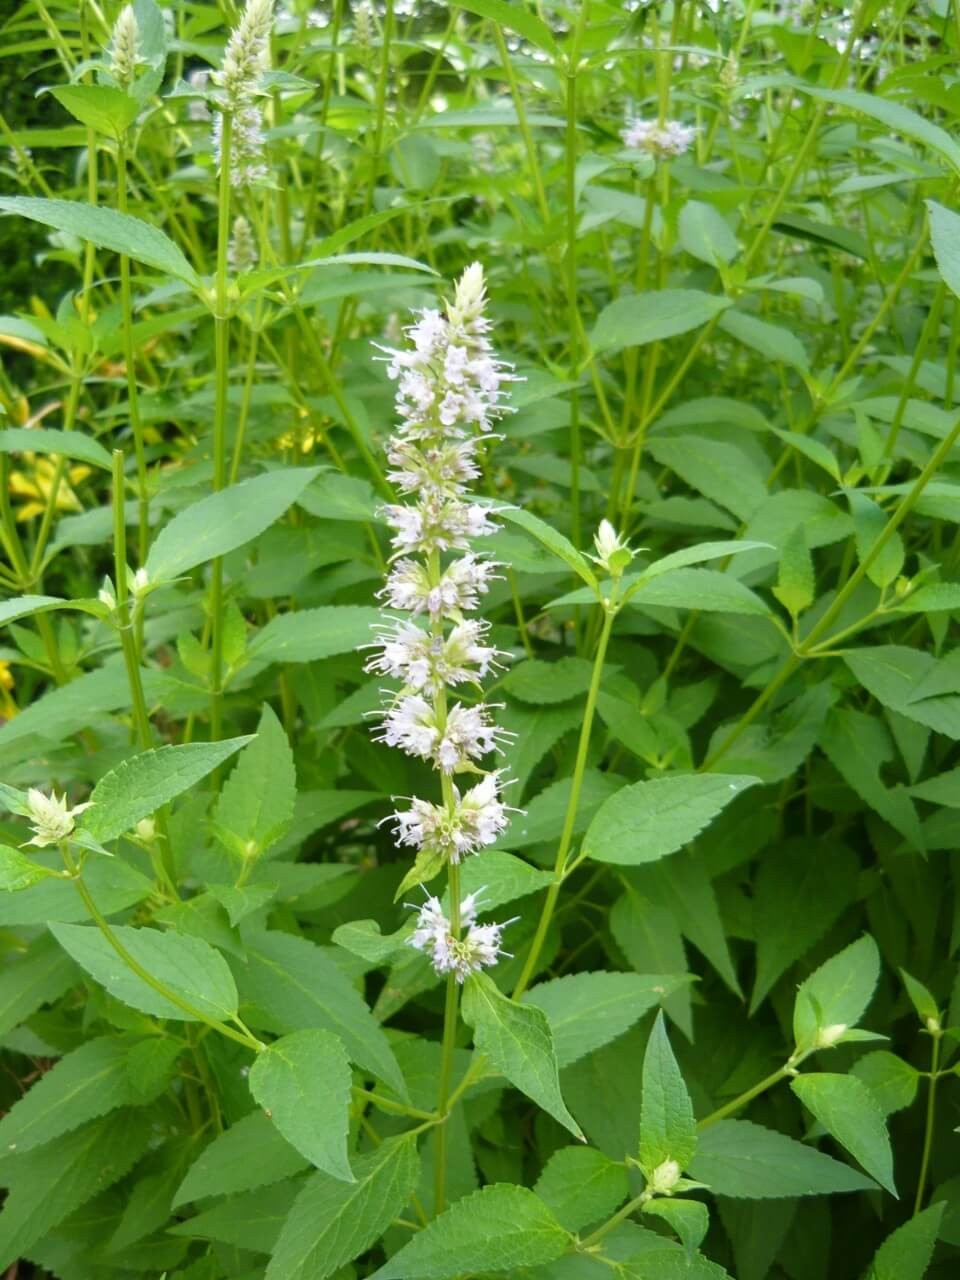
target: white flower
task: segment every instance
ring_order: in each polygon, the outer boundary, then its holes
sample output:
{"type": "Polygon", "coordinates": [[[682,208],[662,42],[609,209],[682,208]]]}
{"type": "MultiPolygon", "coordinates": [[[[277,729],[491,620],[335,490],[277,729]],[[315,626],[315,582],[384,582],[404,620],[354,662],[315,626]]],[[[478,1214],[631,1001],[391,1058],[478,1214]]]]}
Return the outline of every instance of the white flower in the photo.
{"type": "Polygon", "coordinates": [[[139,597],[147,592],[149,585],[149,579],[147,569],[141,566],[135,572],[132,579],[131,590],[135,597],[139,597]]]}
{"type": "Polygon", "coordinates": [[[450,616],[476,609],[479,597],[488,591],[490,581],[499,576],[495,571],[500,566],[498,562],[482,559],[469,553],[450,563],[436,584],[432,584],[426,566],[414,560],[404,558],[395,562],[385,585],[378,594],[388,607],[414,613],[428,612],[431,617],[450,616]]]}
{"type": "Polygon", "coordinates": [[[258,258],[257,249],[250,224],[245,217],[239,215],[234,219],[228,254],[228,260],[231,270],[237,274],[242,274],[251,270],[256,266],[258,258]]]}
{"type": "Polygon", "coordinates": [[[30,788],[27,794],[27,805],[34,836],[26,843],[40,847],[56,844],[67,838],[75,830],[75,816],[89,808],[92,802],[87,802],[70,808],[67,804],[66,794],[59,798],[53,790],[49,797],[37,788],[30,788]]]}
{"type": "Polygon", "coordinates": [[[457,864],[462,857],[477,852],[480,848],[493,844],[508,824],[507,809],[500,799],[498,787],[499,771],[494,771],[462,796],[454,787],[454,804],[452,812],[441,806],[415,797],[410,802],[411,808],[391,814],[399,843],[421,849],[425,848],[457,864]]]}
{"type": "Polygon", "coordinates": [[[417,691],[426,690],[435,692],[446,686],[453,686],[469,681],[476,682],[487,674],[499,651],[480,642],[490,625],[474,619],[458,623],[446,638],[423,631],[413,622],[396,622],[377,642],[381,651],[367,662],[365,670],[401,679],[407,688],[417,691]]]}
{"type": "Polygon", "coordinates": [[[450,922],[443,914],[440,900],[430,896],[419,910],[415,928],[408,940],[409,945],[427,954],[436,972],[441,976],[452,972],[460,984],[471,974],[497,963],[499,956],[507,954],[501,949],[502,931],[511,921],[480,925],[475,922],[479,892],[466,897],[461,904],[461,927],[467,930],[461,938],[454,935],[450,922]]]}
{"type": "Polygon", "coordinates": [[[434,708],[421,695],[410,695],[398,700],[384,715],[379,739],[391,746],[398,747],[408,754],[424,759],[430,758],[440,735],[436,724],[434,708]]]}
{"type": "Polygon", "coordinates": [[[141,61],[139,54],[139,27],[132,5],[128,4],[121,11],[114,26],[111,39],[109,72],[111,77],[121,89],[128,89],[134,82],[137,64],[141,61]]]}
{"type": "Polygon", "coordinates": [[[445,773],[455,772],[469,766],[472,762],[497,749],[498,738],[507,736],[493,724],[488,708],[482,704],[472,707],[466,707],[458,703],[453,706],[448,713],[445,727],[434,748],[433,759],[445,773]]]}
{"type": "Polygon", "coordinates": [[[389,504],[382,507],[379,512],[395,531],[391,541],[399,553],[417,552],[426,555],[439,551],[468,548],[472,538],[494,534],[499,526],[490,518],[492,509],[473,503],[464,503],[455,498],[437,501],[428,498],[423,504],[416,506],[389,504]]]}
{"type": "Polygon", "coordinates": [[[668,120],[661,125],[658,121],[634,119],[628,123],[621,133],[621,137],[626,147],[647,152],[657,157],[675,157],[685,153],[696,138],[697,128],[668,120]]]}
{"type": "Polygon", "coordinates": [[[273,0],[248,0],[237,27],[232,31],[227,43],[221,68],[213,74],[214,81],[223,92],[227,109],[234,112],[257,91],[260,75],[269,68],[270,53],[269,44],[273,20],[273,0]]]}
{"type": "Polygon", "coordinates": [[[623,537],[618,534],[609,520],[603,518],[594,537],[594,544],[597,554],[589,557],[610,573],[619,576],[633,558],[634,554],[623,537]]]}
{"type": "MultiPolygon", "coordinates": [[[[233,188],[242,189],[263,181],[267,175],[267,169],[264,159],[264,140],[260,109],[254,101],[240,103],[234,111],[230,151],[230,181],[233,188]]],[[[222,164],[223,115],[216,115],[213,128],[213,140],[218,170],[222,164]]]]}
{"type": "MultiPolygon", "coordinates": [[[[187,109],[189,120],[197,122],[205,122],[210,120],[210,112],[206,102],[202,97],[196,97],[189,100],[187,109]]],[[[211,73],[207,68],[192,69],[187,76],[187,84],[198,93],[202,94],[206,93],[211,73]]]]}

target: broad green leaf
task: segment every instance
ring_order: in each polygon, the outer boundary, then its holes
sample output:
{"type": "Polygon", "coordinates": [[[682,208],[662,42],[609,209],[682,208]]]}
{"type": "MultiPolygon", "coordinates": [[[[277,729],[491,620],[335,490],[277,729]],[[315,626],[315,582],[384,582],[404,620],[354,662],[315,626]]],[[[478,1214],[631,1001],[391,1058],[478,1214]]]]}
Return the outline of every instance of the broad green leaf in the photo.
{"type": "Polygon", "coordinates": [[[896,602],[892,607],[898,612],[911,613],[953,612],[960,609],[960,583],[948,582],[946,583],[931,583],[920,587],[905,598],[896,602]]]}
{"type": "Polygon", "coordinates": [[[221,790],[214,813],[216,825],[230,832],[249,857],[257,857],[278,840],[292,821],[296,796],[296,775],[293,756],[286,733],[269,704],[264,704],[256,735],[240,756],[221,790]]]}
{"type": "Polygon", "coordinates": [[[378,621],[382,622],[382,614],[373,607],[357,605],[337,605],[280,614],[270,620],[251,640],[247,655],[248,662],[259,667],[274,663],[298,663],[315,661],[338,654],[351,652],[373,641],[371,627],[378,621]]]}
{"type": "Polygon", "coordinates": [[[568,701],[586,694],[591,679],[593,664],[585,659],[568,656],[552,662],[534,658],[518,663],[509,670],[502,680],[502,686],[509,695],[520,700],[537,706],[568,701]]]}
{"type": "Polygon", "coordinates": [[[815,582],[813,562],[806,541],[803,525],[799,524],[785,540],[781,549],[777,584],[773,589],[774,594],[794,619],[809,608],[815,598],[815,582]]]}
{"type": "Polygon", "coordinates": [[[101,248],[125,255],[152,268],[181,280],[193,287],[199,287],[201,279],[181,251],[165,233],[142,219],[102,206],[94,206],[78,201],[17,196],[0,198],[0,211],[19,215],[91,242],[101,248]]]}
{"type": "Polygon", "coordinates": [[[148,1115],[136,1110],[124,1109],[91,1122],[53,1142],[4,1162],[5,1180],[11,1187],[0,1214],[0,1267],[5,1269],[32,1253],[35,1244],[82,1205],[121,1179],[143,1154],[153,1133],[148,1115]]]}
{"type": "Polygon", "coordinates": [[[797,79],[794,87],[817,98],[866,115],[891,130],[922,143],[943,157],[952,167],[955,173],[960,173],[960,148],[948,132],[902,104],[876,95],[850,89],[819,88],[797,79]]]}
{"type": "Polygon", "coordinates": [[[865,1280],[922,1280],[932,1259],[946,1205],[942,1202],[930,1206],[891,1233],[876,1252],[865,1280]]]}
{"type": "Polygon", "coordinates": [[[452,1280],[466,1272],[490,1271],[511,1273],[515,1268],[548,1263],[564,1254],[571,1244],[570,1234],[560,1226],[549,1209],[534,1192],[521,1186],[494,1184],[461,1199],[418,1233],[375,1273],[376,1280],[452,1280]]]}
{"type": "MultiPolygon", "coordinates": [[[[113,935],[138,966],[198,1013],[220,1021],[230,1020],[237,1012],[237,991],[230,972],[222,956],[212,947],[198,938],[146,928],[112,926],[113,935]]],[[[155,989],[120,957],[98,928],[68,924],[51,924],[50,929],[60,944],[85,971],[119,1000],[153,1016],[189,1021],[198,1020],[195,1014],[155,989]]]]}
{"type": "MultiPolygon", "coordinates": [[[[644,582],[674,570],[755,550],[770,550],[771,543],[744,540],[728,540],[699,544],[673,552],[652,562],[640,575],[640,581],[644,582]]],[[[630,594],[629,590],[624,593],[627,599],[630,594]]]]}
{"type": "Polygon", "coordinates": [[[747,522],[769,499],[765,475],[761,474],[752,457],[735,443],[692,434],[680,436],[651,436],[648,442],[649,452],[655,460],[675,473],[694,490],[735,515],[740,521],[747,522]]]}
{"type": "Polygon", "coordinates": [[[0,844],[0,892],[15,892],[26,889],[57,874],[52,870],[33,861],[18,849],[0,844]]]}
{"type": "Polygon", "coordinates": [[[180,512],[159,532],[153,542],[145,566],[151,583],[156,584],[175,579],[201,564],[226,554],[256,537],[282,516],[319,472],[319,467],[285,468],[266,472],[201,499],[180,512]]]}
{"type": "MultiPolygon", "coordinates": [[[[45,925],[54,921],[67,922],[84,921],[90,919],[87,907],[81,898],[71,878],[48,877],[24,893],[0,896],[0,926],[45,925]]],[[[154,881],[118,858],[99,857],[89,862],[84,871],[84,881],[101,913],[109,917],[146,899],[154,892],[154,881]]]]}
{"type": "Polygon", "coordinates": [[[922,1022],[927,1026],[932,1022],[939,1024],[940,1018],[940,1011],[936,1001],[932,994],[925,985],[908,973],[905,969],[901,968],[900,974],[910,1000],[922,1022]]]}
{"type": "Polygon", "coordinates": [[[960,297],[960,215],[930,199],[926,203],[929,215],[931,237],[938,270],[942,279],[956,296],[960,297]]]}
{"type": "Polygon", "coordinates": [[[50,90],[56,99],[81,123],[116,139],[122,137],[139,112],[140,102],[118,89],[104,85],[91,85],[75,84],[55,87],[50,90]]]}
{"type": "Polygon", "coordinates": [[[621,1035],[641,1017],[671,993],[687,982],[685,975],[650,975],[596,972],[571,974],[539,984],[523,994],[523,1003],[536,1006],[546,1014],[553,1037],[558,1064],[562,1069],[621,1035]]]}
{"type": "Polygon", "coordinates": [[[803,982],[798,989],[794,1007],[793,1025],[797,1048],[803,1050],[816,1046],[829,1047],[837,1043],[848,1029],[856,1026],[869,1004],[880,975],[880,958],[877,945],[869,934],[864,936],[828,960],[803,982]]]}
{"type": "MultiPolygon", "coordinates": [[[[616,941],[637,973],[654,973],[665,977],[685,973],[687,960],[680,929],[675,912],[642,896],[629,880],[625,885],[626,891],[614,904],[610,914],[610,927],[616,941]]],[[[693,1039],[692,1007],[690,986],[688,981],[664,999],[664,1009],[689,1038],[693,1039]]]]}
{"type": "Polygon", "coordinates": [[[658,1197],[648,1202],[643,1209],[643,1213],[661,1217],[677,1235],[683,1245],[688,1260],[692,1261],[697,1250],[706,1235],[709,1225],[709,1213],[706,1205],[697,1200],[658,1197]]]}
{"type": "Polygon", "coordinates": [[[733,337],[769,360],[784,363],[805,372],[809,372],[809,359],[802,343],[791,331],[747,313],[731,309],[720,320],[719,327],[733,337]]]}
{"type": "Polygon", "coordinates": [[[0,430],[0,452],[15,454],[23,452],[47,453],[70,458],[110,472],[112,465],[111,456],[101,444],[77,430],[69,432],[44,428],[7,428],[0,430]]]}
{"type": "Polygon", "coordinates": [[[562,1227],[569,1231],[577,1231],[611,1215],[629,1196],[629,1182],[625,1166],[612,1160],[592,1147],[568,1146],[555,1151],[545,1166],[534,1187],[535,1194],[546,1204],[562,1227]]]}
{"type": "Polygon", "coordinates": [[[893,1158],[882,1109],[867,1085],[855,1076],[832,1073],[810,1073],[800,1075],[791,1081],[791,1088],[804,1105],[833,1137],[852,1154],[865,1171],[893,1195],[897,1195],[894,1183],[893,1158]]]}
{"type": "Polygon", "coordinates": [[[668,1039],[662,1010],[657,1016],[649,1037],[643,1063],[639,1144],[639,1162],[646,1178],[651,1181],[660,1166],[669,1161],[676,1163],[678,1174],[689,1166],[697,1147],[697,1132],[691,1100],[668,1039]]]}
{"type": "Polygon", "coordinates": [[[858,1059],[851,1069],[851,1073],[866,1084],[877,1101],[883,1114],[887,1116],[909,1107],[915,1100],[921,1076],[917,1069],[893,1053],[883,1049],[870,1052],[858,1059]]]}
{"type": "Polygon", "coordinates": [[[510,523],[516,525],[532,536],[558,558],[566,563],[595,593],[600,592],[596,576],[585,558],[569,540],[550,525],[525,510],[514,507],[508,507],[500,510],[497,514],[510,523]]]}
{"type": "Polygon", "coordinates": [[[530,1004],[519,1004],[504,996],[485,973],[477,973],[469,977],[463,986],[463,1019],[473,1028],[476,1047],[488,1056],[498,1071],[578,1138],[583,1136],[577,1123],[566,1108],[560,1092],[557,1057],[548,1019],[540,1009],[530,1004]]]}
{"type": "Polygon", "coordinates": [[[641,582],[630,591],[630,604],[637,606],[695,609],[704,612],[726,612],[759,616],[767,616],[770,611],[766,603],[743,583],[730,575],[702,568],[681,568],[657,576],[651,580],[641,582]]]}
{"type": "Polygon", "coordinates": [[[253,739],[248,736],[211,743],[193,743],[157,748],[131,757],[102,777],[91,794],[91,808],[86,811],[81,822],[82,828],[100,842],[109,841],[133,829],[140,820],[147,817],[194,785],[253,739]]]}
{"type": "Polygon", "coordinates": [[[759,780],[753,777],[690,774],[659,778],[626,786],[605,802],[588,828],[583,844],[583,854],[598,861],[630,866],[652,862],[675,852],[691,841],[736,797],[759,780]]]}
{"type": "Polygon", "coordinates": [[[712,266],[730,263],[738,254],[739,248],[736,236],[725,219],[714,206],[697,200],[686,200],[680,211],[678,221],[678,235],[681,246],[694,257],[712,266]]]}
{"type": "Polygon", "coordinates": [[[13,598],[0,603],[0,626],[37,613],[45,612],[62,607],[68,607],[70,603],[60,598],[36,595],[28,595],[13,598]]]}
{"type": "Polygon", "coordinates": [[[715,1193],[732,1198],[767,1199],[821,1195],[875,1189],[875,1184],[852,1168],[803,1143],[748,1121],[720,1120],[700,1131],[697,1151],[689,1167],[690,1175],[710,1187],[715,1193]]]}
{"type": "Polygon", "coordinates": [[[245,936],[245,961],[234,964],[243,999],[256,1007],[247,1020],[280,1033],[319,1028],[338,1034],[352,1060],[404,1094],[403,1078],[385,1035],[356,989],[327,952],[306,939],[276,931],[259,931],[245,936]]]}
{"type": "Polygon", "coordinates": [[[114,1037],[105,1036],[89,1040],[63,1057],[49,1070],[17,1101],[0,1122],[0,1151],[24,1152],[58,1138],[85,1123],[136,1100],[128,1073],[129,1045],[114,1037]]]}
{"type": "Polygon", "coordinates": [[[168,1228],[171,1235],[181,1235],[212,1241],[261,1254],[269,1253],[275,1246],[302,1186],[302,1180],[296,1179],[275,1184],[220,1201],[185,1221],[178,1222],[168,1228]]]}
{"type": "MultiPolygon", "coordinates": [[[[851,490],[847,495],[854,521],[855,536],[858,559],[862,564],[887,525],[888,517],[884,511],[865,494],[851,490]]],[[[890,586],[901,573],[905,559],[905,548],[899,532],[895,532],[887,541],[879,554],[870,562],[866,575],[874,585],[881,588],[890,586]]]]}
{"type": "Polygon", "coordinates": [[[531,44],[556,58],[559,51],[551,29],[532,10],[526,7],[522,0],[510,2],[506,0],[466,0],[460,7],[481,17],[486,18],[517,33],[531,44]]]}
{"type": "Polygon", "coordinates": [[[311,1029],[292,1033],[274,1042],[258,1055],[250,1071],[249,1082],[252,1095],[265,1110],[280,1133],[315,1166],[342,1180],[354,1181],[347,1155],[351,1078],[350,1065],[341,1040],[329,1031],[311,1029]]]}
{"type": "Polygon", "coordinates": [[[173,1196],[172,1207],[218,1195],[230,1195],[284,1180],[308,1168],[308,1161],[285,1139],[262,1111],[257,1111],[243,1117],[217,1136],[202,1152],[189,1169],[173,1196]]]}
{"type": "Polygon", "coordinates": [[[372,1245],[406,1206],[419,1181],[420,1167],[415,1138],[406,1135],[385,1140],[379,1148],[354,1160],[355,1183],[346,1183],[320,1171],[314,1174],[300,1192],[286,1220],[266,1271],[266,1280],[325,1280],[372,1245]]]}
{"type": "Polygon", "coordinates": [[[79,971],[74,963],[47,933],[42,933],[33,940],[22,955],[8,958],[0,974],[0,1036],[5,1036],[44,1004],[59,999],[77,979],[79,971]]]}
{"type": "Polygon", "coordinates": [[[667,289],[623,296],[610,303],[600,312],[590,338],[591,348],[596,353],[609,353],[666,339],[701,327],[731,305],[730,301],[722,297],[691,289],[667,289]]]}

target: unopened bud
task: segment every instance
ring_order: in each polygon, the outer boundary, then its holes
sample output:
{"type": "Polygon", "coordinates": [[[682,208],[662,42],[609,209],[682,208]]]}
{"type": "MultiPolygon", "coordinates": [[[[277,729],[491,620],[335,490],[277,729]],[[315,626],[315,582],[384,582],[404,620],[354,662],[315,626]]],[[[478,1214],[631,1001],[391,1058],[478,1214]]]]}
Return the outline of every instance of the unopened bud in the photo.
{"type": "Polygon", "coordinates": [[[156,833],[156,826],[153,818],[143,818],[135,825],[135,832],[140,839],[150,843],[155,839],[156,833]]]}
{"type": "Polygon", "coordinates": [[[135,597],[139,597],[146,593],[149,585],[149,580],[147,570],[142,567],[137,569],[133,576],[131,589],[135,597]]]}
{"type": "Polygon", "coordinates": [[[618,534],[609,520],[603,519],[594,537],[594,544],[597,554],[590,557],[614,577],[619,577],[632,560],[634,553],[623,538],[618,534]]]}
{"type": "Polygon", "coordinates": [[[662,1195],[671,1195],[680,1179],[682,1169],[676,1160],[668,1159],[655,1168],[650,1175],[647,1182],[647,1190],[662,1195]]]}
{"type": "Polygon", "coordinates": [[[818,1049],[833,1047],[840,1041],[848,1029],[847,1024],[832,1024],[827,1026],[819,1028],[814,1041],[814,1047],[818,1049]]]}
{"type": "Polygon", "coordinates": [[[139,58],[139,27],[133,7],[128,4],[121,10],[113,30],[111,42],[109,71],[112,78],[121,89],[128,89],[133,83],[139,58]]]}
{"type": "Polygon", "coordinates": [[[938,1035],[942,1029],[940,1018],[931,1015],[925,1019],[925,1024],[927,1031],[934,1035],[938,1035]]]}

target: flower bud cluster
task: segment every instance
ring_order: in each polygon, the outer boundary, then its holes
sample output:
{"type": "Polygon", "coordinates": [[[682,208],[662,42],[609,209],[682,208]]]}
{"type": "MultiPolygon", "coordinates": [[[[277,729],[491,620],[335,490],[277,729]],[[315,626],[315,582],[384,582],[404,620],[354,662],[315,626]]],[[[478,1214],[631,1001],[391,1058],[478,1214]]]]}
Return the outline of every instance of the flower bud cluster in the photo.
{"type": "MultiPolygon", "coordinates": [[[[269,69],[271,32],[273,23],[273,0],[248,0],[239,23],[230,35],[220,69],[211,76],[221,93],[222,111],[229,113],[232,120],[229,164],[231,184],[240,189],[266,178],[262,116],[257,97],[261,75],[269,69]]],[[[214,120],[213,139],[219,167],[223,160],[223,114],[214,120]]]]}
{"type": "MultiPolygon", "coordinates": [[[[464,272],[445,311],[424,309],[405,332],[410,344],[402,349],[383,347],[390,377],[397,383],[395,406],[401,423],[388,445],[389,477],[402,499],[381,509],[391,529],[395,557],[380,598],[386,608],[409,616],[384,616],[365,669],[400,682],[399,692],[390,695],[378,731],[378,739],[432,765],[442,775],[440,803],[412,797],[390,817],[399,843],[418,851],[406,884],[430,879],[448,865],[493,843],[509,823],[502,796],[503,770],[483,771],[482,763],[508,736],[496,727],[492,706],[466,697],[506,657],[490,643],[488,622],[464,616],[476,609],[500,566],[470,549],[472,540],[496,531],[490,509],[468,500],[469,485],[480,475],[478,449],[503,411],[504,388],[513,376],[492,350],[482,267],[475,263],[464,272]],[[478,775],[479,781],[462,791],[452,780],[459,773],[478,775]],[[447,701],[452,689],[464,700],[447,701]]],[[[410,943],[428,953],[437,973],[455,975],[459,980],[498,959],[501,925],[477,925],[474,898],[464,900],[456,928],[443,916],[436,898],[426,900],[410,943]]]]}
{"type": "Polygon", "coordinates": [[[91,806],[91,801],[70,808],[67,803],[66,794],[59,798],[54,790],[49,796],[36,788],[30,788],[27,794],[27,806],[34,836],[27,843],[41,848],[58,843],[70,836],[75,828],[75,817],[91,806]]]}
{"type": "Polygon", "coordinates": [[[132,5],[126,4],[120,13],[113,28],[110,50],[109,74],[119,88],[126,90],[133,84],[139,59],[139,27],[132,5]]]}
{"type": "Polygon", "coordinates": [[[697,135],[697,128],[669,120],[661,124],[655,120],[632,119],[621,132],[622,143],[628,148],[645,152],[657,158],[670,158],[684,154],[691,146],[697,135]]]}

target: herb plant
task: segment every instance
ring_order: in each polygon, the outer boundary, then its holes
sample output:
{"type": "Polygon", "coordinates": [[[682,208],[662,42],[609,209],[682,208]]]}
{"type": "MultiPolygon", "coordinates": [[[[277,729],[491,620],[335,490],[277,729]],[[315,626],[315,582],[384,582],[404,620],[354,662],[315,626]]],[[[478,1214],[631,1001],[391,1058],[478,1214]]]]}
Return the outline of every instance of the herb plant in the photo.
{"type": "Polygon", "coordinates": [[[960,7],[952,0],[701,4],[471,0],[465,3],[135,0],[23,0],[2,16],[0,253],[10,267],[0,328],[1,715],[0,1268],[12,1276],[193,1280],[721,1280],[947,1280],[960,1257],[958,905],[960,516],[960,147],[956,142],[960,7]]]}

